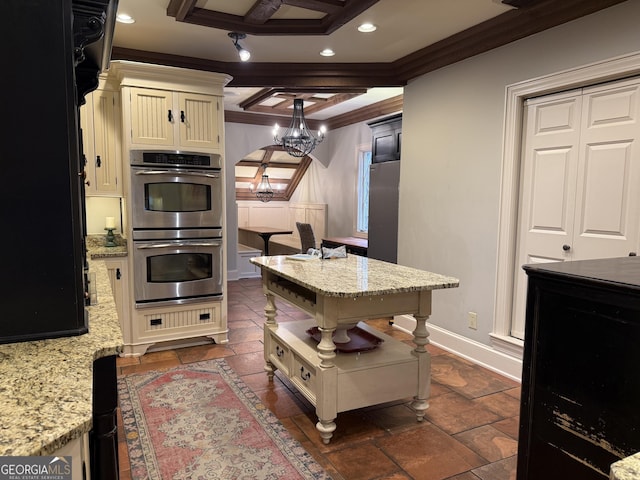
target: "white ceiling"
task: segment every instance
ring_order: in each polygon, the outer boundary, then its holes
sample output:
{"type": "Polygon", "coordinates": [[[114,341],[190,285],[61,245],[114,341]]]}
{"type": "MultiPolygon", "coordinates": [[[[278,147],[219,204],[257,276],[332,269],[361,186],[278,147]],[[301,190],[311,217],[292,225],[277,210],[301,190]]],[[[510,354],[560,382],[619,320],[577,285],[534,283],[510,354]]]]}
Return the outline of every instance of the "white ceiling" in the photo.
{"type": "MultiPolygon", "coordinates": [[[[345,63],[392,62],[458,32],[508,11],[511,7],[501,4],[499,0],[380,0],[367,10],[329,35],[295,36],[261,36],[249,35],[240,43],[251,52],[250,62],[283,63],[305,62],[320,63],[345,63]],[[359,33],[356,27],[364,22],[374,23],[378,28],[374,33],[359,33]],[[318,52],[326,48],[332,48],[336,53],[334,57],[321,57],[318,52]]],[[[238,56],[227,31],[177,21],[166,13],[169,0],[119,0],[118,13],[125,13],[136,19],[134,24],[116,23],[113,45],[118,47],[226,62],[238,62],[238,56]]],[[[368,93],[308,116],[322,120],[402,94],[402,87],[371,88],[368,93]]],[[[199,0],[196,7],[220,11],[234,15],[244,15],[256,0],[199,0]]],[[[260,88],[226,88],[225,93],[225,109],[241,111],[237,104],[257,92],[260,88]]],[[[319,13],[283,5],[272,18],[311,18],[319,13]]]]}

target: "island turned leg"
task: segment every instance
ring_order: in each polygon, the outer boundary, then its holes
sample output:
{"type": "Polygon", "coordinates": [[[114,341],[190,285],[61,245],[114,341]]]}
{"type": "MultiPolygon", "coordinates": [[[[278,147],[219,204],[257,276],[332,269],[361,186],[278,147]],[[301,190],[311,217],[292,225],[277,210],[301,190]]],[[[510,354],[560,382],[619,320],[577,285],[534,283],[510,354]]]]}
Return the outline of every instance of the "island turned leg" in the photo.
{"type": "Polygon", "coordinates": [[[320,418],[316,425],[317,430],[320,432],[320,435],[324,444],[329,444],[334,432],[336,429],[336,423],[331,420],[321,420],[320,418]]]}
{"type": "Polygon", "coordinates": [[[329,328],[317,327],[321,333],[321,340],[317,346],[318,356],[321,361],[321,367],[329,368],[334,367],[333,361],[336,356],[335,349],[336,351],[336,346],[333,340],[333,334],[336,330],[336,327],[329,328]]]}
{"type": "Polygon", "coordinates": [[[277,309],[275,303],[275,299],[274,295],[265,290],[265,295],[267,302],[265,308],[264,308],[266,320],[263,330],[264,338],[264,353],[265,365],[264,370],[266,371],[269,381],[273,382],[274,375],[277,368],[269,359],[270,346],[271,338],[269,333],[270,329],[277,327],[276,317],[277,315],[277,309]]]}
{"type": "Polygon", "coordinates": [[[334,362],[336,355],[336,346],[333,340],[333,334],[337,327],[327,327],[329,328],[318,327],[321,333],[321,340],[317,347],[318,355],[322,372],[321,390],[317,392],[316,405],[316,411],[318,418],[316,425],[324,444],[329,444],[334,432],[336,429],[336,424],[334,421],[337,416],[336,407],[337,385],[337,368],[334,362]]]}
{"type": "Polygon", "coordinates": [[[429,405],[428,400],[430,392],[431,368],[431,358],[430,354],[425,347],[429,342],[428,338],[429,333],[426,327],[426,321],[430,315],[414,315],[416,322],[416,327],[413,333],[415,346],[414,352],[418,360],[418,378],[417,393],[411,406],[415,411],[419,422],[423,420],[425,412],[429,405]]]}

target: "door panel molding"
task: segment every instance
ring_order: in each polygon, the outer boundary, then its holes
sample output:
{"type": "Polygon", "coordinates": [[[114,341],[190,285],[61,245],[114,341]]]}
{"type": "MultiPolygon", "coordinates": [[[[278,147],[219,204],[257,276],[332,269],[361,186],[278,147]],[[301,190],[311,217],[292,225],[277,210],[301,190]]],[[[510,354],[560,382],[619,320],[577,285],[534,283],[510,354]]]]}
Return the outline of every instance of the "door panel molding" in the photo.
{"type": "Polygon", "coordinates": [[[640,53],[634,53],[522,82],[508,86],[506,92],[505,117],[503,136],[503,149],[501,173],[501,196],[499,217],[497,280],[493,332],[490,336],[492,345],[497,350],[513,355],[515,351],[522,351],[522,342],[510,336],[514,289],[512,280],[516,261],[518,209],[520,178],[521,135],[525,100],[535,97],[559,92],[574,88],[579,88],[640,74],[640,53]]]}

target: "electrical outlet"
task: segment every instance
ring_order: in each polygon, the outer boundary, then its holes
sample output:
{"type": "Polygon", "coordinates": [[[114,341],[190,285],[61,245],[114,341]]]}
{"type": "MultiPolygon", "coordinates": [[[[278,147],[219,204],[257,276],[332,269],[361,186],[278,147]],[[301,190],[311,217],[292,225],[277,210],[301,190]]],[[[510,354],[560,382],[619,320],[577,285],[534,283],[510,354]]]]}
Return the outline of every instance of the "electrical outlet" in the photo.
{"type": "Polygon", "coordinates": [[[468,312],[468,324],[469,328],[476,330],[477,330],[477,313],[475,312],[468,312]]]}

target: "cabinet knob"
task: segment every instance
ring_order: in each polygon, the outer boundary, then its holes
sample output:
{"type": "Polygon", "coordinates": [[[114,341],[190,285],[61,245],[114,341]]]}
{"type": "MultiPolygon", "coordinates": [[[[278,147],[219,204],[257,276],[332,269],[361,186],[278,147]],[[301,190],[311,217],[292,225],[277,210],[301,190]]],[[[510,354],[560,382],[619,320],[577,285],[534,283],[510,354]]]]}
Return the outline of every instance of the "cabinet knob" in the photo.
{"type": "Polygon", "coordinates": [[[116,268],[116,279],[120,280],[121,278],[121,272],[120,268],[116,268]]]}
{"type": "Polygon", "coordinates": [[[170,110],[168,110],[168,120],[169,122],[173,122],[173,118],[172,111],[170,110]]]}
{"type": "Polygon", "coordinates": [[[97,155],[96,158],[96,165],[97,167],[101,167],[101,159],[99,155],[97,155]]]}
{"type": "Polygon", "coordinates": [[[562,247],[563,250],[565,251],[569,251],[571,248],[571,246],[567,244],[564,244],[562,247]]]}
{"type": "Polygon", "coordinates": [[[184,111],[181,111],[180,114],[180,118],[182,123],[186,122],[185,121],[185,116],[184,111]]]}

